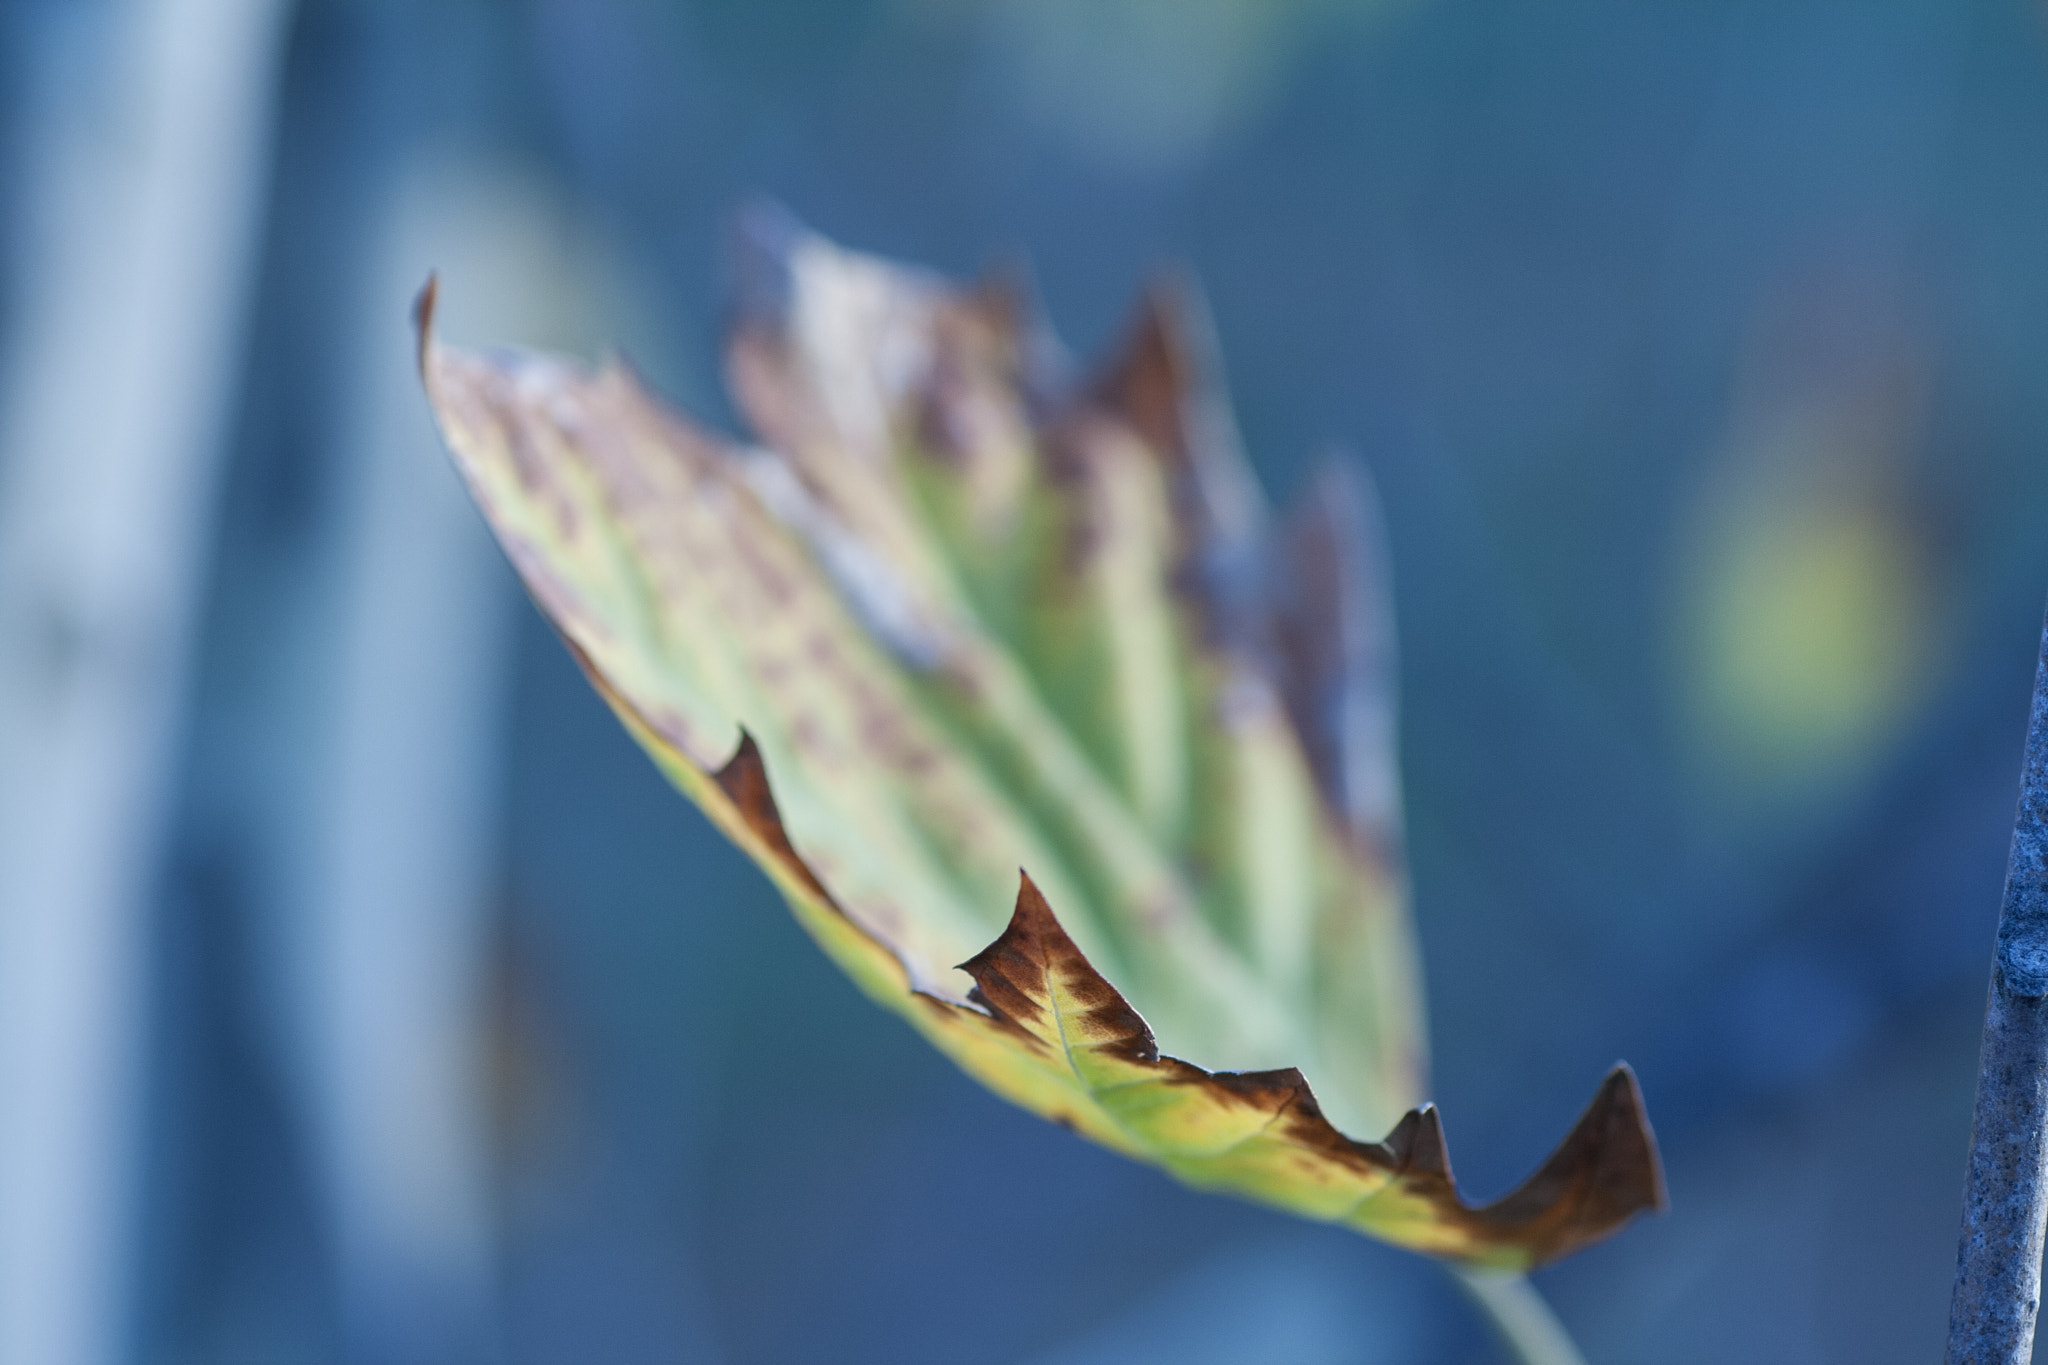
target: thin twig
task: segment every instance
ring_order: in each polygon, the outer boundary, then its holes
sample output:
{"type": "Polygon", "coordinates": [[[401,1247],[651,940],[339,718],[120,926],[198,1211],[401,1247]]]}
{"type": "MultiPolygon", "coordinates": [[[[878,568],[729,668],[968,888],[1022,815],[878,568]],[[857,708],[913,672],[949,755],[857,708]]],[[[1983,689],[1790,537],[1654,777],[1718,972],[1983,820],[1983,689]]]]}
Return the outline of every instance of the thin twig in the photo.
{"type": "Polygon", "coordinates": [[[1586,1365],[1585,1360],[1549,1305],[1524,1275],[1478,1270],[1450,1264],[1446,1268],[1486,1314],[1491,1324],[1523,1365],[1586,1365]]]}
{"type": "Polygon", "coordinates": [[[2044,1223],[2048,1218],[2048,1188],[2042,1177],[2048,1155],[2048,966],[2048,626],[2044,628],[2027,735],[2026,754],[2000,918],[1982,1043],[1968,1176],[1945,1363],[1949,1365],[2026,1365],[2031,1359],[2040,1292],[2044,1223]]]}

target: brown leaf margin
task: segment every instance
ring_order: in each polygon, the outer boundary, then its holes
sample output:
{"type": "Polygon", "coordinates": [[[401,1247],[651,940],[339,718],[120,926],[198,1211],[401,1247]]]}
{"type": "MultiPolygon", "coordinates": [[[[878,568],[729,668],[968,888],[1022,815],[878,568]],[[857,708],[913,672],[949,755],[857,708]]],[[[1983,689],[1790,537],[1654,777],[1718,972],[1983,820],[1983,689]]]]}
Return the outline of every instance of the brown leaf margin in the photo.
{"type": "MultiPolygon", "coordinates": [[[[1525,1269],[1559,1259],[1612,1234],[1640,1212],[1669,1206],[1660,1157],[1636,1078],[1625,1062],[1614,1067],[1564,1140],[1537,1170],[1508,1195],[1483,1206],[1467,1205],[1457,1193],[1439,1113],[1432,1103],[1410,1110],[1380,1142],[1357,1142],[1331,1125],[1298,1069],[1216,1073],[1160,1052],[1144,1019],[1088,961],[1024,871],[1011,920],[995,941],[961,966],[976,983],[965,1004],[916,989],[906,963],[847,914],[790,841],[760,749],[743,728],[734,754],[714,772],[697,765],[683,745],[615,688],[553,616],[556,632],[593,686],[671,781],[770,876],[812,938],[878,1003],[904,1015],[962,1068],[1007,1099],[1114,1150],[1160,1165],[1196,1187],[1220,1189],[1447,1258],[1503,1269],[1525,1269]],[[1167,1094],[1231,1117],[1243,1137],[1219,1153],[1163,1153],[1102,1101],[1136,1091],[1167,1094]],[[1249,1146],[1257,1169],[1280,1177],[1270,1184],[1242,1178],[1254,1165],[1216,1166],[1249,1146]],[[1057,1047],[1075,1083],[1048,1082],[1042,1057],[1057,1047]],[[1346,1196],[1337,1209],[1295,1193],[1296,1185],[1346,1196]]],[[[431,399],[435,390],[437,278],[430,277],[413,304],[420,371],[431,399]]]]}
{"type": "MultiPolygon", "coordinates": [[[[1261,1133],[1303,1153],[1384,1183],[1375,1201],[1403,1195],[1423,1205],[1448,1235],[1441,1252],[1464,1259],[1528,1267],[1553,1261],[1607,1237],[1644,1209],[1662,1211],[1668,1203],[1658,1150],[1634,1072],[1617,1063],[1558,1149],[1511,1193],[1485,1206],[1468,1206],[1457,1193],[1439,1112],[1433,1104],[1410,1110],[1379,1143],[1356,1142],[1330,1125],[1300,1071],[1214,1072],[1162,1053],[1144,1019],[1087,961],[1027,873],[1023,873],[1011,922],[996,940],[962,966],[977,983],[967,1005],[913,992],[934,1013],[960,1015],[975,1028],[995,1027],[1032,1047],[1049,1048],[1045,1023],[1055,1011],[1053,982],[1085,1006],[1058,1026],[1088,1050],[1132,1067],[1169,1086],[1204,1091],[1224,1108],[1250,1108],[1267,1118],[1261,1133]]],[[[712,778],[750,834],[751,852],[823,903],[850,929],[862,934],[796,852],[779,818],[764,761],[750,736],[744,735],[733,757],[712,778]]],[[[1080,1129],[1074,1116],[1054,1113],[1055,1121],[1080,1129]]]]}

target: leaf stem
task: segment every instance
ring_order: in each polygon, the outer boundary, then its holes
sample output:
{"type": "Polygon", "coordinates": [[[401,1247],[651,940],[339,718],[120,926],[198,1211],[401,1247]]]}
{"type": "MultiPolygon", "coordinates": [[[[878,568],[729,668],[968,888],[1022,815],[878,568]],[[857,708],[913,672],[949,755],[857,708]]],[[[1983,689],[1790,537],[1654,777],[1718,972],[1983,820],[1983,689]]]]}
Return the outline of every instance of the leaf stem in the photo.
{"type": "Polygon", "coordinates": [[[2041,1284],[2044,1218],[2048,1218],[2048,1182],[2044,1182],[2044,1161],[2048,1161],[2048,627],[2044,629],[2027,734],[2025,758],[1997,935],[1985,1021],[1946,1358],[1947,1365],[2025,1365],[2031,1358],[2041,1284]]]}
{"type": "Polygon", "coordinates": [[[1445,1262],[1446,1269],[1480,1308],[1521,1365],[1586,1365],[1584,1358],[1552,1309],[1522,1273],[1490,1271],[1445,1262]]]}

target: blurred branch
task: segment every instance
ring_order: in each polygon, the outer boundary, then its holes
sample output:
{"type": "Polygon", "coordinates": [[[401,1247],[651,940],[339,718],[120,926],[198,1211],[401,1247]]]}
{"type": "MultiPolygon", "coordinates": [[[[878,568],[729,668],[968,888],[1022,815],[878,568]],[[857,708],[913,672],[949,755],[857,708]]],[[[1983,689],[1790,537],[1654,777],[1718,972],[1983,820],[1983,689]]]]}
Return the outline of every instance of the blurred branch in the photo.
{"type": "Polygon", "coordinates": [[[2022,1365],[2031,1360],[2040,1289],[2044,1220],[2048,1215],[2048,1189],[2043,1182],[2044,1159],[2048,1159],[2048,627],[2044,630],[2028,728],[2021,790],[2010,851],[1982,1043],[1968,1176],[1946,1355],[1947,1365],[2022,1365]]]}
{"type": "Polygon", "coordinates": [[[163,837],[169,777],[251,282],[289,0],[132,0],[104,5],[39,7],[29,34],[41,70],[27,103],[24,188],[4,234],[16,299],[0,388],[0,1096],[0,1359],[15,1365],[101,1365],[124,1356],[140,1108],[138,1080],[148,901],[163,837]]]}

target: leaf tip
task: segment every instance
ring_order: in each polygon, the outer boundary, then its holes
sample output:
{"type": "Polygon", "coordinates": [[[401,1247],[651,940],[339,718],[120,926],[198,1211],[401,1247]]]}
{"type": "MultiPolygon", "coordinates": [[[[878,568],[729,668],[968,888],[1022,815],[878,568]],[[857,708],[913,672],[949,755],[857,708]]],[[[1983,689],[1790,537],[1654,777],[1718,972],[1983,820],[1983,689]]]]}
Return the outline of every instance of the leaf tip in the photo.
{"type": "Polygon", "coordinates": [[[1555,1260],[1612,1234],[1640,1212],[1666,1210],[1668,1203],[1660,1157],[1636,1076],[1624,1062],[1611,1069],[1570,1133],[1538,1171],[1511,1194],[1480,1212],[1481,1217],[1502,1227],[1519,1226],[1536,1264],[1555,1260]]]}
{"type": "Polygon", "coordinates": [[[728,217],[725,238],[726,265],[735,310],[740,318],[784,318],[794,304],[793,260],[800,246],[812,235],[782,203],[765,195],[748,196],[728,217]]]}
{"type": "Polygon", "coordinates": [[[1171,277],[1162,276],[1150,282],[1140,295],[1119,350],[1093,384],[1092,400],[1124,419],[1149,446],[1163,458],[1177,463],[1184,456],[1183,403],[1188,383],[1181,285],[1171,277]]]}
{"type": "Polygon", "coordinates": [[[969,998],[1002,1024],[1020,1029],[1043,1045],[1056,1044],[1070,1053],[1077,1046],[1131,1060],[1156,1061],[1159,1055],[1154,1038],[1141,1016],[1093,967],[1069,935],[1027,871],[1020,870],[1019,888],[1010,922],[996,941],[959,966],[976,981],[969,998]],[[1043,1024],[1048,1018],[1057,1020],[1049,1034],[1043,1024]]]}
{"type": "Polygon", "coordinates": [[[1632,1172],[1638,1208],[1661,1213],[1669,1210],[1669,1197],[1659,1149],[1637,1077],[1626,1061],[1618,1061],[1604,1080],[1601,1097],[1610,1107],[1612,1140],[1625,1168],[1632,1172]]]}
{"type": "Polygon", "coordinates": [[[1449,1153],[1439,1110],[1432,1102],[1407,1112],[1381,1143],[1395,1158],[1403,1174],[1441,1178],[1446,1183],[1452,1180],[1449,1153]]]}
{"type": "Polygon", "coordinates": [[[1049,999],[1047,949],[1054,936],[1064,937],[1063,931],[1029,874],[1019,868],[1019,888],[1009,923],[996,939],[957,968],[969,974],[976,983],[968,998],[997,1020],[1042,1041],[1039,1034],[1028,1026],[1042,1020],[1049,999]]]}
{"type": "Polygon", "coordinates": [[[741,725],[737,727],[739,737],[733,753],[713,776],[718,785],[730,796],[736,796],[740,790],[758,788],[764,795],[767,790],[767,779],[758,744],[746,726],[741,725]]]}
{"type": "Polygon", "coordinates": [[[1049,949],[1056,951],[1061,947],[1072,949],[1072,945],[1042,893],[1027,871],[1020,867],[1018,890],[1010,919],[1001,934],[984,949],[957,967],[976,978],[979,985],[985,972],[991,972],[997,959],[1022,954],[1035,963],[1042,973],[1049,949]]]}
{"type": "Polygon", "coordinates": [[[807,888],[823,904],[839,910],[836,899],[796,849],[783,822],[759,745],[744,725],[739,727],[739,741],[731,757],[710,777],[731,803],[736,815],[772,858],[807,888]]]}
{"type": "Polygon", "coordinates": [[[1019,867],[1019,887],[1011,922],[1013,928],[1023,928],[1041,934],[1049,931],[1065,935],[1042,892],[1026,870],[1019,867]]]}
{"type": "Polygon", "coordinates": [[[417,361],[423,380],[426,375],[429,354],[433,339],[433,326],[438,294],[438,272],[431,272],[415,297],[411,312],[415,332],[417,361]]]}

